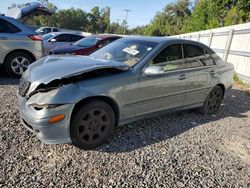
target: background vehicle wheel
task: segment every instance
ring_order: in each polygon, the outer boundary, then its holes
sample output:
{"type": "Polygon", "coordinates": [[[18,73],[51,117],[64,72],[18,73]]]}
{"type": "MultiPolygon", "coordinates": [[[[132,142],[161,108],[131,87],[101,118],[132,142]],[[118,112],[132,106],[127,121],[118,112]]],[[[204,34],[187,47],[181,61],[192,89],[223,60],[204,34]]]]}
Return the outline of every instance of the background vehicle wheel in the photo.
{"type": "Polygon", "coordinates": [[[201,108],[201,112],[205,114],[209,114],[208,115],[216,113],[219,109],[220,108],[223,97],[223,93],[222,89],[218,86],[215,86],[212,91],[211,91],[206,99],[206,101],[204,103],[203,107],[201,108]]]}
{"type": "Polygon", "coordinates": [[[34,60],[28,53],[24,52],[15,52],[8,55],[8,56],[5,61],[5,69],[8,75],[14,77],[20,77],[27,68],[34,60]]]}
{"type": "Polygon", "coordinates": [[[115,126],[115,115],[113,109],[106,103],[102,101],[95,101],[84,104],[73,116],[72,122],[70,128],[70,134],[73,145],[79,148],[84,149],[92,149],[105,143],[111,136],[114,130],[115,126]]]}

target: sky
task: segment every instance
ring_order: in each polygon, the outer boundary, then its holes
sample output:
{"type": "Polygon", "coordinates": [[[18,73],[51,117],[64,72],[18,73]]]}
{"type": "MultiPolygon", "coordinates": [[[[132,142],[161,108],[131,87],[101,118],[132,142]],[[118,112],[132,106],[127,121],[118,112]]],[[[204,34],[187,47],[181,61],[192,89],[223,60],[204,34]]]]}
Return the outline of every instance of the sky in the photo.
{"type": "MultiPolygon", "coordinates": [[[[174,2],[174,0],[50,0],[50,2],[56,5],[60,9],[65,9],[73,7],[75,8],[79,8],[85,11],[89,11],[95,6],[99,6],[101,9],[107,6],[111,7],[111,21],[117,22],[118,18],[120,24],[125,18],[126,13],[125,13],[124,9],[128,9],[132,11],[128,15],[128,24],[130,29],[139,25],[145,25],[149,23],[153,18],[157,12],[162,10],[168,3],[174,2]]],[[[23,3],[32,2],[35,0],[0,0],[0,13],[4,14],[7,10],[10,5],[14,3],[18,4],[19,3],[23,3]]]]}

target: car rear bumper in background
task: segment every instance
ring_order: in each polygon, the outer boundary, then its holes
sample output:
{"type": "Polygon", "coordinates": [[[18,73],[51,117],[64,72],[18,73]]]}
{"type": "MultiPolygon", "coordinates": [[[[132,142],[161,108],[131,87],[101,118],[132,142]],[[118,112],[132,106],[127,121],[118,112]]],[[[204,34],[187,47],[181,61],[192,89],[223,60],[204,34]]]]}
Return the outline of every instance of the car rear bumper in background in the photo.
{"type": "Polygon", "coordinates": [[[68,104],[60,106],[55,108],[39,110],[35,110],[30,107],[26,105],[26,99],[22,98],[21,99],[21,105],[20,116],[22,125],[29,131],[36,135],[36,137],[40,139],[43,143],[50,144],[70,143],[71,142],[70,135],[70,119],[71,113],[74,107],[74,105],[72,104],[68,104]],[[49,119],[54,116],[61,114],[65,114],[65,118],[62,120],[56,123],[51,124],[49,123],[49,119]]]}

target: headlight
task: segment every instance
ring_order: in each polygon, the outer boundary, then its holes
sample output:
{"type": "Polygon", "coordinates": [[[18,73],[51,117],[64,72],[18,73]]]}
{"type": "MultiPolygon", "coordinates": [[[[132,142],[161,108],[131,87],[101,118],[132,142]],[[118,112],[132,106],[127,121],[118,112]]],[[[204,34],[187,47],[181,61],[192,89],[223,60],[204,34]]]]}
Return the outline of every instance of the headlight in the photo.
{"type": "Polygon", "coordinates": [[[39,104],[33,103],[28,106],[35,108],[33,109],[37,110],[41,110],[47,108],[47,109],[59,107],[58,106],[64,105],[62,104],[39,104]]]}

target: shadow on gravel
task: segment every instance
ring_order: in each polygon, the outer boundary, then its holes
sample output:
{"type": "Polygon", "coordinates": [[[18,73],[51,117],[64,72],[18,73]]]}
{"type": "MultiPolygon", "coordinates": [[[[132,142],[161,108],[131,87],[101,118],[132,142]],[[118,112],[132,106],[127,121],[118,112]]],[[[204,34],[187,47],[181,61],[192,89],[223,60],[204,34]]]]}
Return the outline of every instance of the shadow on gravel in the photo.
{"type": "Polygon", "coordinates": [[[243,114],[250,110],[250,97],[246,95],[244,91],[233,89],[227,93],[221,107],[220,111],[216,115],[206,116],[203,115],[196,110],[191,110],[180,112],[172,113],[136,122],[125,126],[119,127],[114,135],[114,137],[110,143],[101,147],[97,149],[102,152],[117,153],[128,152],[160,142],[165,140],[170,139],[191,129],[195,127],[204,125],[204,124],[219,120],[223,118],[235,117],[240,118],[244,118],[249,116],[243,114]]]}
{"type": "Polygon", "coordinates": [[[18,85],[19,83],[19,79],[17,78],[12,78],[7,75],[3,70],[0,70],[0,85],[18,85]]]}

